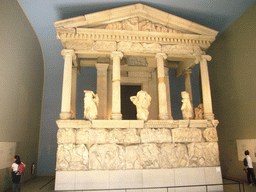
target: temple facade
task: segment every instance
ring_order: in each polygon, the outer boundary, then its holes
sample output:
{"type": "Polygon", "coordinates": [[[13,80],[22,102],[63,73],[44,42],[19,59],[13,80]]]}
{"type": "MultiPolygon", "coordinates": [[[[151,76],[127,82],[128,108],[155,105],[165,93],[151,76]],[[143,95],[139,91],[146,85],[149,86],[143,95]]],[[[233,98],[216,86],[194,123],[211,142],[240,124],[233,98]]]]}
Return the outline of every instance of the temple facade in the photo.
{"type": "MultiPolygon", "coordinates": [[[[187,20],[142,4],[131,5],[99,12],[59,21],[54,23],[57,31],[57,37],[61,42],[64,48],[61,53],[64,59],[64,69],[60,118],[56,121],[59,128],[57,136],[58,145],[57,156],[55,190],[64,190],[107,189],[128,188],[139,188],[173,186],[222,184],[219,156],[217,130],[218,120],[215,119],[213,113],[207,61],[211,60],[211,56],[204,53],[215,39],[218,32],[187,20]],[[95,67],[97,71],[97,93],[85,89],[84,108],[84,119],[76,119],[76,97],[77,77],[80,73],[81,67],[95,67]],[[185,79],[185,90],[181,94],[183,103],[181,108],[183,119],[173,119],[170,93],[176,90],[170,90],[168,69],[175,70],[176,77],[183,75],[185,79]],[[201,86],[203,103],[198,106],[193,106],[191,80],[190,76],[191,70],[196,65],[200,65],[201,86]],[[130,86],[130,89],[136,89],[136,93],[125,104],[121,91],[122,87],[130,86]],[[129,104],[133,105],[136,110],[122,110],[129,104]],[[129,116],[131,112],[135,116],[129,116]]],[[[208,191],[223,191],[221,187],[211,186],[208,191]]],[[[197,191],[204,191],[205,187],[193,187],[197,191]]],[[[191,191],[191,188],[180,188],[181,191],[191,191]]],[[[163,189],[155,189],[152,191],[160,191],[163,189]]]]}

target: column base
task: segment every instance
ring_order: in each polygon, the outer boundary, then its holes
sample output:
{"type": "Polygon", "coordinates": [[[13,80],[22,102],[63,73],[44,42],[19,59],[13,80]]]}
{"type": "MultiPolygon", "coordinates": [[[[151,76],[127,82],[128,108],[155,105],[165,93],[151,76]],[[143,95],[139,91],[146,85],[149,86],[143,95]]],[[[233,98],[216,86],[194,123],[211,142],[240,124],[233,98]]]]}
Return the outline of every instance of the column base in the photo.
{"type": "Polygon", "coordinates": [[[214,114],[212,113],[205,113],[203,114],[204,118],[205,119],[210,120],[214,120],[214,114]]]}
{"type": "Polygon", "coordinates": [[[162,120],[168,120],[169,119],[169,115],[167,114],[159,114],[159,119],[162,120]]]}
{"type": "Polygon", "coordinates": [[[71,119],[71,112],[61,112],[59,116],[60,116],[60,119],[65,120],[71,119]]]}
{"type": "Polygon", "coordinates": [[[111,115],[111,119],[114,120],[122,120],[122,114],[114,114],[112,113],[111,115]]]}

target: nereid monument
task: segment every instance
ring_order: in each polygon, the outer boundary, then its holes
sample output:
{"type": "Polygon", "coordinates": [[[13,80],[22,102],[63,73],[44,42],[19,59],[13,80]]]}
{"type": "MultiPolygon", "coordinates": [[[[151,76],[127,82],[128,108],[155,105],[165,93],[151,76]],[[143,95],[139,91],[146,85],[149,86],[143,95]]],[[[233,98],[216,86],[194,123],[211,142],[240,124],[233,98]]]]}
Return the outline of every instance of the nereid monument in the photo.
{"type": "MultiPolygon", "coordinates": [[[[70,190],[136,188],[216,184],[222,184],[216,127],[218,123],[213,114],[207,62],[212,58],[204,53],[215,39],[218,32],[195,23],[142,4],[135,4],[54,22],[58,36],[64,48],[61,52],[64,59],[64,69],[60,118],[57,122],[58,128],[57,139],[58,143],[56,171],[55,190],[70,190]],[[97,71],[97,92],[93,94],[92,90],[84,90],[84,119],[76,119],[76,98],[77,76],[80,72],[81,67],[95,67],[97,71]],[[183,75],[185,79],[185,88],[182,103],[183,119],[173,119],[172,112],[170,90],[169,81],[168,69],[174,69],[176,77],[183,75]],[[141,91],[132,95],[129,102],[136,108],[136,119],[124,119],[121,110],[121,85],[137,85],[141,91]],[[193,107],[191,81],[190,77],[191,69],[196,65],[200,65],[201,86],[203,103],[196,110],[196,115],[193,107]]],[[[223,191],[222,187],[211,186],[208,191],[223,191]]],[[[191,188],[179,188],[180,191],[191,191],[191,188]]],[[[197,191],[204,191],[205,187],[193,189],[197,191]]],[[[155,189],[147,191],[163,191],[163,189],[155,189]]],[[[132,190],[137,192],[143,190],[132,190]]]]}

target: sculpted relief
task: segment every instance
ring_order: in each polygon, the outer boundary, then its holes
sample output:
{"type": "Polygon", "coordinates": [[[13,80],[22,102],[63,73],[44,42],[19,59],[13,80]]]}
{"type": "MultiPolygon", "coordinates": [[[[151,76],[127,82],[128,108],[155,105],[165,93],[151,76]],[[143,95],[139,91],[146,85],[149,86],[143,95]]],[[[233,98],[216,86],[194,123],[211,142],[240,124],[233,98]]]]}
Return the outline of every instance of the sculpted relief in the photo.
{"type": "Polygon", "coordinates": [[[168,28],[163,25],[155,23],[150,22],[152,21],[146,20],[140,21],[138,17],[133,17],[135,18],[132,18],[118,22],[108,24],[106,27],[106,29],[115,30],[120,30],[139,31],[143,31],[154,32],[173,33],[182,33],[182,32],[169,28],[168,28]]]}

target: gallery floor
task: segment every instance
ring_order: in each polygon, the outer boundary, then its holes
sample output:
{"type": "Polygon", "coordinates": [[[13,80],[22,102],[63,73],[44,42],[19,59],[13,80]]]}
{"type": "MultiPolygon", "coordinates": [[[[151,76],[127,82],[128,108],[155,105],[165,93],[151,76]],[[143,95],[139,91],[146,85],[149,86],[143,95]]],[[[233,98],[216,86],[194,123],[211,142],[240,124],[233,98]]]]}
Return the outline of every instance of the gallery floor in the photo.
{"type": "MultiPolygon", "coordinates": [[[[21,191],[24,192],[54,192],[54,186],[55,178],[52,176],[41,176],[25,182],[21,184],[21,191]]],[[[224,192],[239,192],[239,185],[235,183],[236,182],[230,180],[224,179],[223,181],[224,183],[224,192]],[[227,184],[229,185],[225,185],[225,184],[227,184]]],[[[256,186],[248,186],[248,184],[246,183],[244,183],[244,191],[247,192],[255,192],[256,190],[256,186]]],[[[12,192],[12,189],[8,190],[4,192],[12,192]]],[[[243,188],[241,184],[241,192],[243,192],[243,188]]],[[[67,191],[65,192],[69,192],[71,191],[67,191]]]]}

